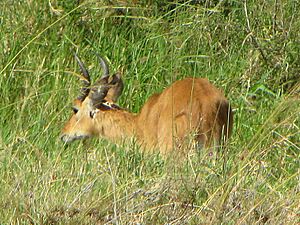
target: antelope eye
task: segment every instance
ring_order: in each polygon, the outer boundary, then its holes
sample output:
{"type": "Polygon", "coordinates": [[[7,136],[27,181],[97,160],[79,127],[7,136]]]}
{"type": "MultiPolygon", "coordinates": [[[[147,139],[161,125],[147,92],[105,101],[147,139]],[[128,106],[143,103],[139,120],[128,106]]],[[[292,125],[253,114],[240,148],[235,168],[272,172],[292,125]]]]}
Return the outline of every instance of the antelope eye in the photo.
{"type": "Polygon", "coordinates": [[[73,106],[72,109],[72,110],[74,113],[75,114],[79,111],[78,108],[77,108],[73,106]]]}

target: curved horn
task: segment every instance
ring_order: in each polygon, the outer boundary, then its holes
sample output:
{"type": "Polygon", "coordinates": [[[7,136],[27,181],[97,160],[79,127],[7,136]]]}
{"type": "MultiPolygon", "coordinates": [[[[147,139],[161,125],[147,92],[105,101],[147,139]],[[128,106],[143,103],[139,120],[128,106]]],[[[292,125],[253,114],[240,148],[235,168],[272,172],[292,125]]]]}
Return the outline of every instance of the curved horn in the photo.
{"type": "Polygon", "coordinates": [[[101,77],[96,81],[91,90],[91,93],[90,97],[94,106],[97,108],[100,106],[107,94],[109,89],[109,68],[105,59],[101,57],[98,53],[95,53],[100,62],[100,65],[103,71],[103,73],[101,77]]]}
{"type": "Polygon", "coordinates": [[[103,71],[103,73],[102,78],[110,76],[109,75],[109,68],[105,59],[101,57],[98,53],[95,53],[98,58],[100,62],[100,65],[103,71]]]}
{"type": "Polygon", "coordinates": [[[76,60],[79,65],[81,72],[83,75],[80,79],[82,83],[82,87],[80,91],[81,93],[77,98],[78,100],[83,101],[88,95],[90,91],[90,84],[91,86],[90,77],[88,71],[85,67],[83,63],[79,58],[75,52],[74,51],[74,56],[76,60]]]}

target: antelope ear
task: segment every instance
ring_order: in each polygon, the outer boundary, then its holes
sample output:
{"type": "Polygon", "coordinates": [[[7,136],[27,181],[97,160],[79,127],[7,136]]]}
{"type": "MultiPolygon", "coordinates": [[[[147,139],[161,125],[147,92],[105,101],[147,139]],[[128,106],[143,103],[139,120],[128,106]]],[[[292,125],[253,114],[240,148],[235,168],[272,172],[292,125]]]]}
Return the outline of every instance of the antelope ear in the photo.
{"type": "Polygon", "coordinates": [[[109,80],[108,84],[109,88],[108,92],[105,98],[105,100],[110,101],[108,102],[113,102],[113,103],[117,102],[117,101],[119,97],[122,93],[124,86],[124,84],[122,80],[121,75],[120,73],[115,73],[117,74],[112,75],[109,80]]]}

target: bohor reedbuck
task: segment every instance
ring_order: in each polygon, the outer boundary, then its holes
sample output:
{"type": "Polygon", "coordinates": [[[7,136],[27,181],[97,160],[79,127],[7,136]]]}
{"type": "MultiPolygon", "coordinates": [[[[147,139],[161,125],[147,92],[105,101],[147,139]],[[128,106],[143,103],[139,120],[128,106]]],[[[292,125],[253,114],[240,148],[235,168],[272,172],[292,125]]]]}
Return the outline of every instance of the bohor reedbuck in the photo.
{"type": "Polygon", "coordinates": [[[160,93],[152,95],[146,102],[138,114],[132,113],[118,106],[116,103],[123,90],[123,82],[119,73],[110,75],[108,66],[106,61],[97,54],[103,74],[92,86],[88,70],[75,53],[75,58],[78,63],[83,76],[81,76],[82,83],[81,94],[75,99],[73,107],[73,114],[62,130],[61,141],[68,142],[94,136],[100,136],[115,142],[130,138],[134,138],[142,149],[149,151],[158,150],[164,155],[173,151],[179,151],[192,142],[198,147],[212,147],[219,146],[226,141],[232,132],[233,114],[229,102],[220,91],[205,78],[186,78],[175,82],[160,93]]]}

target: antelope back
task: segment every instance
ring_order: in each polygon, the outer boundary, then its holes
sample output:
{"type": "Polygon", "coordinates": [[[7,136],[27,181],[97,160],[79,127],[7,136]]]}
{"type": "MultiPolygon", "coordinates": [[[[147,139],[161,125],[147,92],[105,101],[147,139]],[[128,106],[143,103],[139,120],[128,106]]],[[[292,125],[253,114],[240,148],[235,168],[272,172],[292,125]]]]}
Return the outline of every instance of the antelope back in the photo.
{"type": "Polygon", "coordinates": [[[160,94],[153,95],[146,103],[142,109],[138,119],[139,130],[141,131],[141,135],[149,147],[156,146],[163,152],[168,152],[175,148],[182,146],[189,136],[201,146],[210,146],[214,144],[218,145],[221,144],[221,139],[230,135],[232,127],[232,112],[229,103],[222,93],[206,79],[198,78],[187,78],[183,80],[177,81],[167,88],[160,94]]]}

